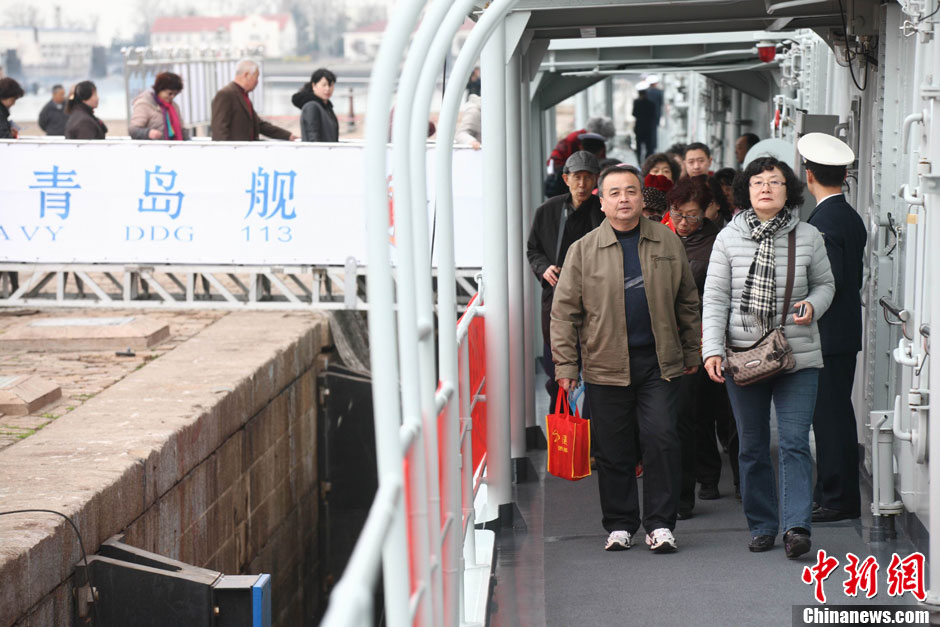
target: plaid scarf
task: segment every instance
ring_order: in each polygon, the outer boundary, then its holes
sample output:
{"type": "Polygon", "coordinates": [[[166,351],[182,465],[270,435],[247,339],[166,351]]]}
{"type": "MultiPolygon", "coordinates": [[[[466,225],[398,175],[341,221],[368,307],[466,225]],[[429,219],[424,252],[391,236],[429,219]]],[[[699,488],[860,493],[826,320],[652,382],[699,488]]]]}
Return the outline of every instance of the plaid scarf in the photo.
{"type": "Polygon", "coordinates": [[[787,208],[783,208],[774,218],[765,222],[761,222],[752,208],[745,212],[744,218],[751,231],[750,238],[759,243],[748,273],[741,299],[741,310],[745,330],[748,330],[748,319],[752,318],[756,321],[762,335],[775,326],[776,313],[775,259],[774,235],[789,222],[790,214],[787,208]]]}

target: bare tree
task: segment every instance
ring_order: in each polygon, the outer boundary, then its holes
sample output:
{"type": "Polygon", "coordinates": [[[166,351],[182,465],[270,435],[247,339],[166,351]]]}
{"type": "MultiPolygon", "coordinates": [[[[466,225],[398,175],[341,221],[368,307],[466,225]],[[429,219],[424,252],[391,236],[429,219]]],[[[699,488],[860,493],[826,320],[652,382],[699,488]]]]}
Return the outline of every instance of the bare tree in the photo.
{"type": "Polygon", "coordinates": [[[41,17],[38,8],[29,4],[23,3],[19,3],[11,6],[4,12],[3,19],[5,25],[12,27],[25,27],[34,28],[41,27],[45,25],[44,21],[41,17]]]}

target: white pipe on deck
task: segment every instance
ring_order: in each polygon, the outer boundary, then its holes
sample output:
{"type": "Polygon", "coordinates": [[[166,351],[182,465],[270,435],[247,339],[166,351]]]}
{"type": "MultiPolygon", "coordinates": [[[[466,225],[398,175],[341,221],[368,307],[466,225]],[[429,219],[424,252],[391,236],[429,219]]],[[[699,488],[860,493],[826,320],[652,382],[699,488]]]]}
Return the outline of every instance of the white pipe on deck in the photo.
{"type": "Polygon", "coordinates": [[[482,148],[484,155],[484,279],[486,286],[485,300],[488,313],[485,324],[487,388],[487,442],[488,461],[487,478],[487,520],[499,519],[500,507],[511,503],[510,430],[510,394],[509,333],[507,209],[506,61],[505,25],[501,19],[484,47],[481,58],[482,102],[482,148]]]}
{"type": "MultiPolygon", "coordinates": [[[[428,16],[425,21],[433,21],[436,33],[429,47],[415,88],[414,102],[410,111],[411,123],[409,165],[411,184],[412,213],[416,216],[425,216],[427,212],[427,179],[426,138],[417,131],[426,125],[438,76],[455,35],[474,5],[474,0],[460,0],[452,3],[443,18],[428,16]]],[[[446,329],[457,329],[455,289],[443,289],[439,286],[453,286],[456,281],[452,208],[437,215],[438,229],[436,234],[438,259],[438,328],[442,336],[438,346],[439,380],[459,386],[457,342],[447,341],[446,329]]],[[[462,525],[452,524],[441,552],[445,625],[456,625],[463,617],[463,588],[460,574],[464,567],[461,549],[463,542],[462,525]]],[[[455,462],[444,466],[442,480],[443,512],[454,521],[460,521],[464,515],[460,473],[455,462]]],[[[462,448],[459,441],[460,421],[460,400],[457,394],[445,406],[442,446],[452,454],[461,449],[461,463],[470,467],[469,442],[462,448]]],[[[416,243],[429,242],[426,231],[416,230],[416,243]]],[[[438,128],[438,142],[452,143],[453,137],[442,140],[442,130],[438,128]]],[[[468,469],[467,481],[472,481],[472,469],[468,469]]]]}
{"type": "MultiPolygon", "coordinates": [[[[926,601],[935,606],[940,606],[940,364],[929,363],[930,412],[928,449],[930,494],[929,499],[929,588],[926,601]]],[[[929,315],[931,329],[935,335],[940,327],[940,288],[936,285],[937,271],[940,266],[940,247],[936,246],[940,239],[940,189],[922,183],[926,195],[924,215],[927,233],[926,241],[931,244],[928,254],[931,260],[926,266],[931,275],[927,284],[934,287],[930,290],[929,315]]],[[[928,141],[923,152],[930,162],[932,176],[940,176],[940,104],[939,100],[940,78],[934,70],[928,92],[926,84],[922,90],[926,102],[928,141]]],[[[940,43],[935,35],[929,45],[926,67],[940,68],[940,43]]]]}
{"type": "MultiPolygon", "coordinates": [[[[393,120],[394,194],[397,221],[396,238],[399,250],[399,328],[407,328],[407,335],[402,333],[401,353],[408,355],[413,370],[406,370],[403,361],[402,372],[406,374],[403,386],[403,406],[417,405],[421,419],[426,471],[419,479],[425,483],[427,498],[422,504],[426,509],[427,538],[426,559],[421,571],[427,573],[433,624],[444,624],[445,606],[442,568],[441,517],[441,495],[436,404],[434,398],[437,381],[436,372],[431,276],[426,207],[416,208],[414,204],[410,163],[411,133],[426,139],[426,122],[412,127],[413,102],[422,67],[437,28],[450,6],[448,0],[433,0],[411,43],[398,85],[395,116],[393,120]]],[[[451,462],[450,453],[444,456],[444,466],[451,462]]],[[[452,595],[449,601],[454,607],[457,601],[452,595]]]]}
{"type": "MultiPolygon", "coordinates": [[[[395,319],[389,313],[395,306],[388,238],[389,220],[387,205],[386,160],[388,126],[387,121],[400,59],[424,2],[420,0],[410,0],[402,3],[394,13],[384,36],[371,73],[367,109],[371,115],[366,119],[365,190],[368,224],[369,257],[367,271],[370,308],[368,314],[377,464],[379,477],[403,478],[403,459],[399,443],[401,413],[395,319]]],[[[409,604],[410,586],[408,539],[405,528],[404,506],[395,511],[382,551],[384,594],[387,624],[391,627],[405,627],[411,624],[409,604]]]]}

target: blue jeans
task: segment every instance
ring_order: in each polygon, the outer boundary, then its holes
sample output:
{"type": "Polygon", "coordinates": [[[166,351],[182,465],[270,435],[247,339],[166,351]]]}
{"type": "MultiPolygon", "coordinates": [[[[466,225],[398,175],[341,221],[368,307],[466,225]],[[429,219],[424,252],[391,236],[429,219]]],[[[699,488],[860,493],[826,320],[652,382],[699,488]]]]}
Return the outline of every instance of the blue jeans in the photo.
{"type": "Polygon", "coordinates": [[[780,528],[780,510],[784,531],[800,526],[810,532],[813,488],[813,466],[808,437],[812,423],[818,384],[819,369],[808,368],[745,387],[735,385],[730,376],[726,377],[726,384],[736,420],[740,446],[739,459],[742,499],[747,522],[752,535],[776,535],[780,528]],[[772,399],[776,410],[778,423],[780,487],[779,509],[770,453],[770,405],[772,399]]]}

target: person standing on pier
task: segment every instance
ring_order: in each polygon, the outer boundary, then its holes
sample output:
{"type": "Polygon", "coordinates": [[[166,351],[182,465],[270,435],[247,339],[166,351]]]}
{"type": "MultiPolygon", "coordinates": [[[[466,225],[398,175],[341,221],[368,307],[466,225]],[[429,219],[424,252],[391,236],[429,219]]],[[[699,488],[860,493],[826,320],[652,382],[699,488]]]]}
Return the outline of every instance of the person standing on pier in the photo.
{"type": "Polygon", "coordinates": [[[254,60],[244,59],[236,65],[236,75],[232,82],[218,91],[212,101],[211,114],[211,136],[214,141],[256,141],[262,135],[275,139],[292,141],[297,138],[289,131],[263,120],[258,116],[248,95],[259,84],[260,72],[259,66],[254,60]]]}

